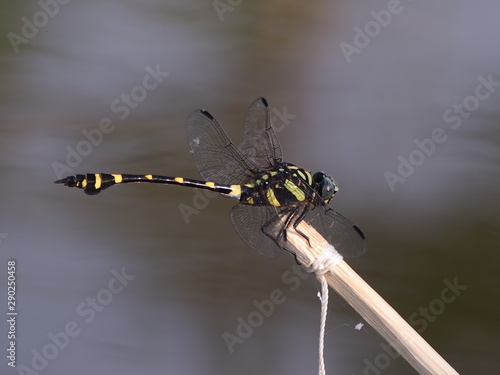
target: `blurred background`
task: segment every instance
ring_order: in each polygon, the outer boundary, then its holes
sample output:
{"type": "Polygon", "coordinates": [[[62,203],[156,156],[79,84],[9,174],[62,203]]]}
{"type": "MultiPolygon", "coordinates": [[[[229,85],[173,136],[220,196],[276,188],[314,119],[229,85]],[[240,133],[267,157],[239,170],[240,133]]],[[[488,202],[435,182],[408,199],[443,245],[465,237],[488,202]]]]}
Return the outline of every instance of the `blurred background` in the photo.
{"type": "MultiPolygon", "coordinates": [[[[296,272],[293,258],[287,255],[271,261],[248,249],[233,231],[228,216],[233,200],[211,197],[178,187],[139,185],[118,186],[94,197],[52,183],[62,176],[84,172],[149,173],[198,178],[185,134],[185,119],[192,110],[206,107],[239,144],[246,107],[259,95],[269,99],[286,161],[333,175],[341,189],[331,204],[365,231],[369,250],[362,258],[349,260],[350,265],[402,315],[460,373],[499,374],[498,350],[500,346],[498,273],[500,216],[498,194],[500,179],[500,51],[498,44],[500,3],[491,0],[478,3],[448,0],[430,4],[410,1],[336,1],[332,2],[238,1],[70,1],[44,0],[37,2],[8,2],[1,5],[0,186],[0,301],[5,314],[0,323],[0,346],[7,348],[7,260],[17,261],[17,369],[10,368],[3,356],[1,374],[28,373],[28,368],[43,374],[301,374],[317,372],[320,307],[315,279],[296,272]],[[257,307],[277,289],[284,297],[264,316],[257,307]]],[[[386,349],[382,338],[365,323],[345,302],[332,293],[327,326],[325,358],[328,374],[414,374],[412,367],[386,349]]]]}

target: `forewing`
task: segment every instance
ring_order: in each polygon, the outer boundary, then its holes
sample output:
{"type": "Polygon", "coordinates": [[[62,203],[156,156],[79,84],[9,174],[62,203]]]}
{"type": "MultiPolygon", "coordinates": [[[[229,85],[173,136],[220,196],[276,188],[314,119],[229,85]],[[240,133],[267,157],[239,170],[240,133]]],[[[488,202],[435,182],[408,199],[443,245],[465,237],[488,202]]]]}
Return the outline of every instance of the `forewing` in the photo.
{"type": "Polygon", "coordinates": [[[356,257],[362,255],[366,250],[365,237],[361,230],[352,222],[326,205],[319,205],[310,209],[304,220],[311,225],[344,257],[356,257]]]}
{"type": "Polygon", "coordinates": [[[268,102],[263,98],[258,98],[250,105],[245,118],[245,124],[243,140],[241,149],[245,156],[252,158],[260,170],[267,170],[273,166],[274,162],[282,162],[282,151],[277,137],[272,125],[270,108],[268,102]]]}
{"type": "MultiPolygon", "coordinates": [[[[275,257],[286,251],[293,251],[287,248],[287,243],[282,236],[279,240],[276,235],[283,224],[282,219],[293,213],[294,208],[288,207],[256,206],[238,204],[231,209],[231,220],[236,231],[245,243],[254,250],[265,256],[275,257]]],[[[327,204],[309,208],[304,220],[312,226],[343,256],[347,258],[360,256],[366,251],[365,238],[361,230],[349,220],[332,209],[327,204]]],[[[292,225],[285,230],[294,230],[292,225]]]]}
{"type": "Polygon", "coordinates": [[[210,113],[204,110],[196,110],[190,114],[187,120],[187,134],[191,151],[194,155],[195,163],[200,174],[204,180],[216,182],[222,184],[242,184],[248,175],[248,172],[257,168],[251,160],[246,159],[242,153],[230,140],[219,124],[210,113]]]}

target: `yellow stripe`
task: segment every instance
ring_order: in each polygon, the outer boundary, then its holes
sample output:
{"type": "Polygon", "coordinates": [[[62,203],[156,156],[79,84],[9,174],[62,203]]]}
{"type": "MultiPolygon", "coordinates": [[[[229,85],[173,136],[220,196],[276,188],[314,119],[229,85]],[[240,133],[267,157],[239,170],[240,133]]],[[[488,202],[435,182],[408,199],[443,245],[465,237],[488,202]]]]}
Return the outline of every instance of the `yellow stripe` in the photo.
{"type": "Polygon", "coordinates": [[[184,182],[184,178],[180,177],[176,177],[175,179],[174,177],[174,181],[179,182],[177,183],[182,183],[184,182]]]}
{"type": "Polygon", "coordinates": [[[102,185],[102,178],[100,174],[95,174],[95,184],[94,186],[96,190],[100,189],[102,185]]]}
{"type": "Polygon", "coordinates": [[[297,169],[296,172],[298,176],[309,183],[309,179],[307,177],[301,170],[297,169]]]}
{"type": "Polygon", "coordinates": [[[123,180],[123,176],[120,174],[112,174],[112,175],[114,179],[115,183],[117,183],[117,184],[122,182],[123,180]]]}
{"type": "Polygon", "coordinates": [[[81,188],[85,188],[86,187],[88,183],[87,178],[85,178],[80,184],[81,188]]]}
{"type": "Polygon", "coordinates": [[[213,182],[205,182],[205,185],[209,187],[213,188],[215,187],[215,183],[213,182]]]}
{"type": "Polygon", "coordinates": [[[150,180],[154,177],[150,174],[147,175],[144,176],[144,177],[150,180]]]}
{"type": "Polygon", "coordinates": [[[305,192],[301,189],[294,183],[290,180],[286,179],[284,183],[285,188],[289,191],[295,196],[298,201],[304,201],[305,199],[305,192]]]}
{"type": "Polygon", "coordinates": [[[280,202],[278,201],[276,197],[273,189],[267,189],[266,192],[266,197],[269,203],[273,206],[280,206],[280,202]]]}
{"type": "Polygon", "coordinates": [[[232,190],[229,194],[227,194],[228,196],[233,197],[239,199],[241,196],[241,186],[239,185],[232,185],[230,186],[232,190]]]}

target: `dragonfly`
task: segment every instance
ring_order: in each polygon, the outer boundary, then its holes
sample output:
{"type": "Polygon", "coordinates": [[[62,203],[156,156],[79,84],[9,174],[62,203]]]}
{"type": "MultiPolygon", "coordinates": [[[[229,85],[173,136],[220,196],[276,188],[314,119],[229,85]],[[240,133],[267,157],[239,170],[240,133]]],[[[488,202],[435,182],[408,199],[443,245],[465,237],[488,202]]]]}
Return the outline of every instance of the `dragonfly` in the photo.
{"type": "Polygon", "coordinates": [[[329,203],[337,192],[338,187],[333,178],[320,171],[313,173],[283,160],[282,150],[272,123],[270,107],[266,99],[258,98],[250,105],[245,118],[243,140],[239,148],[230,140],[220,125],[208,111],[201,109],[192,112],[187,118],[187,134],[191,151],[194,156],[196,166],[203,180],[147,174],[140,175],[130,174],[95,173],[78,174],[59,179],[55,183],[83,189],[86,194],[94,195],[114,185],[130,183],[148,183],[174,185],[213,191],[237,200],[237,204],[230,210],[230,218],[237,233],[250,248],[267,257],[275,257],[287,251],[295,255],[286,242],[289,231],[294,231],[309,243],[307,235],[300,231],[299,224],[304,222],[310,225],[331,244],[344,257],[357,257],[365,252],[365,237],[360,228],[330,207],[329,203]]]}

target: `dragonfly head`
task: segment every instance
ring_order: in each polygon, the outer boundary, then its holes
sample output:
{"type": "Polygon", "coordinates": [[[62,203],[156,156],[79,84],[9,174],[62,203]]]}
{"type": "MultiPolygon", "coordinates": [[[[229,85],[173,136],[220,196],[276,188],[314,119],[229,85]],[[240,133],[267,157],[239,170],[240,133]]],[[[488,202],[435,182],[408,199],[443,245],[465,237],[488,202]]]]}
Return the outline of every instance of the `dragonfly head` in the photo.
{"type": "Polygon", "coordinates": [[[313,176],[313,187],[315,190],[327,204],[333,197],[338,190],[338,187],[332,177],[327,176],[325,173],[320,171],[321,172],[316,172],[313,176]]]}

